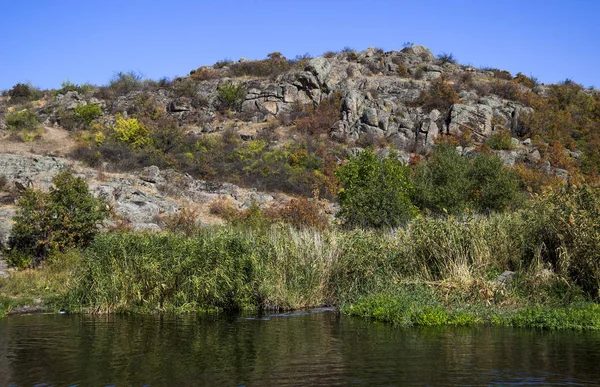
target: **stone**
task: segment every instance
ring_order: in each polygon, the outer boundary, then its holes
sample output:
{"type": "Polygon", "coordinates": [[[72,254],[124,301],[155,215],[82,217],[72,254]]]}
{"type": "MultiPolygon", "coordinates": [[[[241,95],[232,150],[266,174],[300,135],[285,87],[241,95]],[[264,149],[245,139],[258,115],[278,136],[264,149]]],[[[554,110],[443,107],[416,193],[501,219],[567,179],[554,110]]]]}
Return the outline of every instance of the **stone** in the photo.
{"type": "Polygon", "coordinates": [[[417,58],[423,61],[430,62],[436,59],[429,49],[423,46],[417,45],[413,45],[412,47],[408,47],[402,50],[403,53],[412,58],[417,58]]]}
{"type": "Polygon", "coordinates": [[[366,108],[364,111],[362,118],[362,122],[370,126],[378,127],[379,125],[378,117],[377,113],[377,109],[373,108],[366,108]]]}
{"type": "Polygon", "coordinates": [[[322,57],[318,57],[309,61],[309,62],[305,68],[305,70],[313,74],[318,82],[316,86],[319,87],[324,84],[325,81],[330,72],[332,67],[330,63],[326,58],[322,57]]]}
{"type": "Polygon", "coordinates": [[[557,168],[555,169],[554,170],[554,175],[564,181],[567,181],[568,179],[569,173],[568,171],[564,169],[557,168]]]}
{"type": "Polygon", "coordinates": [[[526,158],[527,158],[527,160],[531,162],[536,163],[541,159],[541,155],[538,149],[535,149],[529,153],[526,158]]]}
{"type": "Polygon", "coordinates": [[[581,151],[570,151],[569,154],[572,158],[577,159],[579,159],[583,156],[583,152],[581,151]]]}
{"type": "Polygon", "coordinates": [[[188,100],[182,99],[178,99],[173,101],[168,105],[168,111],[171,112],[186,112],[192,110],[192,107],[188,100]]]}
{"type": "Polygon", "coordinates": [[[519,139],[513,137],[512,139],[511,137],[511,146],[514,148],[516,148],[520,146],[521,145],[521,141],[520,143],[519,139]]]}
{"type": "Polygon", "coordinates": [[[496,278],[496,284],[501,285],[507,285],[511,282],[513,277],[515,274],[515,272],[506,270],[508,271],[505,271],[496,278]]]}
{"type": "Polygon", "coordinates": [[[351,123],[358,121],[362,117],[364,112],[365,98],[363,94],[356,90],[350,90],[344,98],[343,103],[343,109],[347,116],[347,121],[351,123]]]}
{"type": "Polygon", "coordinates": [[[64,94],[59,94],[56,96],[56,100],[61,109],[70,110],[76,109],[75,108],[80,105],[87,105],[87,103],[83,97],[79,95],[78,91],[69,91],[64,94]]]}
{"type": "Polygon", "coordinates": [[[493,115],[492,108],[486,105],[478,104],[474,106],[461,104],[453,104],[450,116],[450,123],[447,131],[451,134],[460,134],[466,130],[471,131],[474,135],[480,139],[484,139],[492,133],[492,125],[491,123],[493,115]]]}
{"type": "Polygon", "coordinates": [[[157,183],[162,180],[163,180],[160,176],[160,169],[156,166],[150,166],[145,168],[141,171],[139,175],[140,179],[141,179],[147,182],[153,183],[157,183]]]}

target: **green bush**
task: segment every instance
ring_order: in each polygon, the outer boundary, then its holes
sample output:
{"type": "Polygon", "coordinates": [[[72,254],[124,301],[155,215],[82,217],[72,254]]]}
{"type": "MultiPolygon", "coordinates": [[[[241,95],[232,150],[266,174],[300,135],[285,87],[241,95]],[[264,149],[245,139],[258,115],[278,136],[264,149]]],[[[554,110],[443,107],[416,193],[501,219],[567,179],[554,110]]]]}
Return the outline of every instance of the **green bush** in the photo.
{"type": "Polygon", "coordinates": [[[68,80],[66,81],[61,83],[61,89],[57,90],[55,94],[65,94],[70,91],[74,91],[80,94],[87,94],[94,90],[94,86],[88,83],[82,84],[83,85],[74,84],[68,80]]]}
{"type": "Polygon", "coordinates": [[[218,108],[222,111],[231,110],[236,111],[240,111],[246,95],[246,90],[242,84],[229,81],[219,86],[217,90],[218,108]]]}
{"type": "Polygon", "coordinates": [[[74,110],[59,110],[59,124],[65,129],[70,130],[87,129],[94,120],[102,116],[103,112],[99,105],[90,103],[85,105],[78,105],[74,110]]]}
{"type": "Polygon", "coordinates": [[[414,198],[415,204],[422,209],[438,214],[449,213],[454,214],[463,212],[466,207],[471,184],[468,177],[469,161],[458,153],[455,147],[450,144],[439,144],[429,160],[421,162],[416,168],[414,178],[415,185],[414,198]]]}
{"type": "Polygon", "coordinates": [[[35,112],[29,109],[26,109],[18,111],[8,112],[5,117],[5,121],[7,128],[23,141],[27,142],[32,141],[42,133],[42,127],[40,124],[39,119],[35,112]]]}
{"type": "Polygon", "coordinates": [[[496,211],[502,211],[515,202],[518,197],[518,186],[516,177],[512,170],[505,168],[502,162],[498,157],[482,153],[478,155],[472,160],[461,156],[452,144],[439,144],[429,160],[421,162],[417,167],[414,174],[415,186],[414,202],[422,209],[438,214],[460,214],[468,208],[481,212],[496,211]]]}
{"type": "Polygon", "coordinates": [[[8,129],[14,131],[18,132],[23,131],[32,131],[36,130],[40,127],[40,123],[38,117],[35,112],[29,109],[22,109],[24,110],[9,112],[6,114],[5,121],[8,129]]]}
{"type": "Polygon", "coordinates": [[[501,211],[516,203],[519,197],[517,176],[513,170],[505,166],[500,158],[483,153],[477,155],[471,164],[468,177],[472,185],[470,192],[470,200],[475,210],[484,213],[490,211],[501,211]]]}
{"type": "Polygon", "coordinates": [[[140,148],[150,143],[151,139],[150,140],[148,129],[135,118],[125,118],[119,114],[117,114],[116,121],[113,129],[118,141],[129,144],[133,148],[140,148]]]}
{"type": "Polygon", "coordinates": [[[84,105],[78,105],[74,110],[75,118],[84,125],[89,126],[95,119],[99,117],[103,114],[102,110],[99,105],[91,103],[84,105]]]}
{"type": "Polygon", "coordinates": [[[31,259],[30,264],[36,265],[48,256],[52,251],[63,251],[67,248],[74,247],[83,247],[89,244],[97,232],[99,226],[108,214],[108,208],[103,201],[95,198],[90,192],[88,186],[82,178],[76,177],[68,170],[57,174],[53,179],[53,184],[48,193],[33,189],[26,189],[18,202],[18,208],[14,220],[14,224],[9,241],[10,256],[23,263],[23,256],[27,256],[31,259]]]}
{"type": "Polygon", "coordinates": [[[338,168],[336,174],[342,186],[339,196],[339,203],[341,208],[338,214],[346,226],[355,227],[371,227],[375,228],[399,226],[414,216],[417,211],[410,201],[413,188],[408,167],[404,166],[393,153],[386,158],[378,159],[371,150],[365,150],[338,168]]]}
{"type": "Polygon", "coordinates": [[[130,71],[126,73],[124,72],[119,72],[115,74],[109,83],[108,88],[110,90],[118,95],[124,95],[132,91],[142,89],[142,75],[134,71],[130,71]]]}

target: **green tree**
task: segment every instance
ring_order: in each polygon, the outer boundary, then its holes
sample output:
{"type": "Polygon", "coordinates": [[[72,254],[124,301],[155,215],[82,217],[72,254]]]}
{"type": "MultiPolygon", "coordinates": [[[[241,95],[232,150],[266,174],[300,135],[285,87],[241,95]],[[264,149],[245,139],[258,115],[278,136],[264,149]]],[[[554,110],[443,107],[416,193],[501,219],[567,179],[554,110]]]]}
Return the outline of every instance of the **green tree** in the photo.
{"type": "Polygon", "coordinates": [[[108,209],[103,200],[95,198],[91,193],[87,184],[82,178],[76,177],[69,171],[64,171],[57,174],[53,179],[53,184],[48,193],[33,189],[26,189],[18,203],[18,209],[14,219],[15,223],[12,230],[9,242],[10,254],[13,258],[13,264],[24,264],[23,257],[27,257],[30,264],[36,265],[54,251],[62,251],[67,248],[87,246],[96,234],[99,227],[108,214],[108,209]]]}
{"type": "Polygon", "coordinates": [[[469,198],[474,208],[479,212],[502,211],[514,203],[518,196],[518,183],[514,171],[504,165],[501,159],[496,156],[483,153],[476,156],[472,163],[468,173],[468,177],[472,185],[469,198]]]}
{"type": "Polygon", "coordinates": [[[391,153],[387,158],[377,158],[372,150],[365,150],[356,157],[352,157],[348,162],[337,168],[336,173],[342,187],[339,193],[339,203],[341,208],[337,216],[349,227],[367,227],[371,228],[396,227],[411,219],[416,213],[416,208],[412,205],[410,198],[413,188],[408,167],[404,166],[397,158],[397,154],[391,153]]]}
{"type": "Polygon", "coordinates": [[[501,159],[494,155],[481,153],[472,159],[461,156],[452,144],[438,144],[429,160],[421,162],[416,168],[414,177],[415,183],[415,190],[414,201],[421,209],[437,214],[458,214],[470,208],[479,212],[502,211],[515,202],[518,196],[518,186],[516,177],[513,171],[503,165],[501,159]]]}
{"type": "Polygon", "coordinates": [[[461,213],[466,207],[471,184],[467,175],[469,168],[469,161],[460,155],[453,145],[444,143],[437,146],[429,160],[420,163],[417,167],[415,173],[415,190],[414,201],[420,208],[437,214],[448,213],[461,213]]]}

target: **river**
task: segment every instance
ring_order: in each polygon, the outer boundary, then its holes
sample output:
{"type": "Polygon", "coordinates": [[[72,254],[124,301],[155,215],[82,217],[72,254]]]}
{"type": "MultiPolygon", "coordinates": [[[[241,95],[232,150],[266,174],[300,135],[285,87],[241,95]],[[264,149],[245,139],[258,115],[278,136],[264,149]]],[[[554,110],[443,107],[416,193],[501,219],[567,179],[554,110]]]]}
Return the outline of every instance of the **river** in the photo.
{"type": "Polygon", "coordinates": [[[553,386],[600,385],[600,332],[545,332],[532,330],[488,327],[472,328],[403,328],[346,317],[325,308],[311,311],[265,316],[209,316],[203,315],[103,316],[47,314],[12,316],[0,320],[0,386],[305,386],[363,385],[368,386],[487,386],[522,385],[553,386]]]}

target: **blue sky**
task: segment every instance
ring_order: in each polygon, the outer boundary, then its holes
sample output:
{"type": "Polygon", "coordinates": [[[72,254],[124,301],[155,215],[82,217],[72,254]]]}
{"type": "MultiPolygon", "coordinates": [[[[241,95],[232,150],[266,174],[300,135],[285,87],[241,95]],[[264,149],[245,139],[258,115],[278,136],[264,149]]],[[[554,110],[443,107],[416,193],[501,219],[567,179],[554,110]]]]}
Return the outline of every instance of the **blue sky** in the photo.
{"type": "Polygon", "coordinates": [[[542,82],[553,83],[569,78],[583,85],[600,87],[600,0],[577,0],[563,1],[519,0],[390,1],[378,0],[245,0],[207,1],[178,0],[162,1],[142,0],[64,1],[0,0],[0,89],[7,89],[18,82],[30,82],[42,88],[57,88],[67,79],[75,83],[106,84],[115,72],[135,70],[152,79],[188,74],[191,69],[227,58],[262,59],[271,51],[280,51],[289,58],[306,53],[316,56],[328,50],[338,50],[347,46],[360,50],[372,46],[398,51],[406,41],[428,46],[434,54],[451,53],[463,64],[494,67],[535,76],[542,82]]]}

